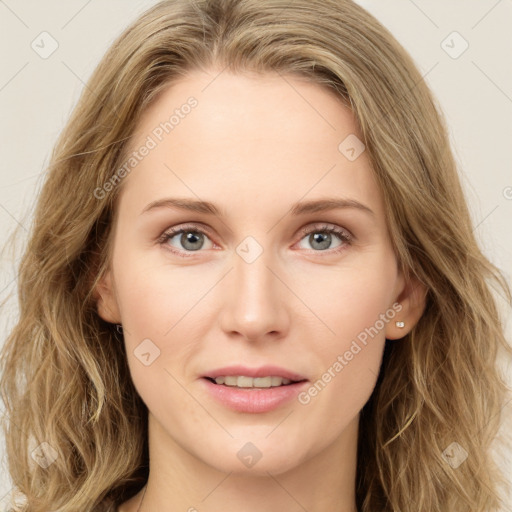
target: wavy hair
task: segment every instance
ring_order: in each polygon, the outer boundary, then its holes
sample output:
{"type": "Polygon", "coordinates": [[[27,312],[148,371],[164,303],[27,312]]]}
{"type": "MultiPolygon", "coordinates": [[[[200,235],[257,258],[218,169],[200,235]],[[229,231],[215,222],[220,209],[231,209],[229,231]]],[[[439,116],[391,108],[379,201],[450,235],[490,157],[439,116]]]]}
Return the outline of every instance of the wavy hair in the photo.
{"type": "Polygon", "coordinates": [[[511,290],[499,269],[488,260],[479,248],[450,145],[444,115],[410,56],[384,26],[358,4],[346,0],[166,0],[147,10],[116,39],[92,74],[52,152],[17,273],[19,315],[1,350],[1,390],[6,412],[3,423],[9,474],[24,503],[14,509],[29,512],[111,511],[142,488],[148,478],[147,409],[131,382],[122,336],[96,313],[95,287],[110,263],[112,228],[122,181],[101,197],[94,191],[115,179],[141,114],[169,84],[195,69],[270,72],[303,77],[335,93],[354,114],[385,202],[388,227],[399,266],[406,276],[414,276],[428,288],[425,312],[411,332],[399,341],[386,344],[381,371],[373,393],[361,412],[357,464],[356,495],[358,511],[485,512],[500,510],[500,487],[507,483],[492,454],[510,389],[496,363],[501,350],[510,359],[512,349],[506,341],[495,290],[512,304],[511,290]],[[468,458],[456,468],[449,459],[464,449],[468,458]]]}

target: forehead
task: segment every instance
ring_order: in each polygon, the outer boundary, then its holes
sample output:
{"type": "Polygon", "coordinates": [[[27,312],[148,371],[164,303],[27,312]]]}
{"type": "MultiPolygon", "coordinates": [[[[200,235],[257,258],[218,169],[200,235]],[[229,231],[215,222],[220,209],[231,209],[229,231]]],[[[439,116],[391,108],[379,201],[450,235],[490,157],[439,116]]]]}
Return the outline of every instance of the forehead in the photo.
{"type": "Polygon", "coordinates": [[[235,74],[225,71],[194,71],[165,89],[142,115],[130,144],[130,151],[140,151],[144,146],[149,147],[124,180],[122,194],[130,197],[130,204],[137,203],[140,211],[146,204],[167,194],[213,200],[224,205],[247,209],[257,201],[260,206],[270,208],[277,202],[291,204],[301,199],[337,195],[372,204],[374,211],[382,209],[382,201],[365,151],[355,159],[347,158],[346,147],[360,144],[360,136],[353,114],[331,90],[296,76],[273,74],[235,74]]]}

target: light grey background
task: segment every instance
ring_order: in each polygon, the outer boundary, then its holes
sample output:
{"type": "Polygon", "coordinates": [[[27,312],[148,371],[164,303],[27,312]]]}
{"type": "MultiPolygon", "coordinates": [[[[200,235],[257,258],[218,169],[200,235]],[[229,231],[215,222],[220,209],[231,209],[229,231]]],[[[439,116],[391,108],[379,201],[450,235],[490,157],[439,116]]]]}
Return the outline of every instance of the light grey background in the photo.
{"type": "MultiPolygon", "coordinates": [[[[512,0],[357,0],[386,26],[411,54],[440,103],[446,115],[453,147],[475,223],[475,232],[485,253],[506,275],[511,285],[512,253],[511,223],[512,219],[512,36],[512,0]],[[458,56],[467,43],[469,48],[458,56]]],[[[0,233],[2,242],[15,225],[27,226],[53,145],[92,71],[116,36],[139,14],[157,2],[146,0],[0,0],[0,141],[0,233]],[[51,48],[49,36],[39,35],[46,30],[57,42],[59,48],[45,59],[32,48],[32,42],[41,53],[51,48]]],[[[6,257],[0,263],[0,298],[15,290],[15,261],[6,257]]],[[[0,511],[11,486],[4,464],[3,445],[0,449],[0,511]]],[[[16,321],[16,305],[14,300],[2,311],[0,327],[3,341],[6,331],[16,321]]],[[[511,340],[510,310],[500,301],[507,323],[507,336],[511,340]]],[[[503,453],[501,461],[512,475],[511,452],[503,453]]],[[[503,509],[512,511],[512,500],[503,509]]],[[[511,416],[509,403],[506,415],[511,416]]]]}

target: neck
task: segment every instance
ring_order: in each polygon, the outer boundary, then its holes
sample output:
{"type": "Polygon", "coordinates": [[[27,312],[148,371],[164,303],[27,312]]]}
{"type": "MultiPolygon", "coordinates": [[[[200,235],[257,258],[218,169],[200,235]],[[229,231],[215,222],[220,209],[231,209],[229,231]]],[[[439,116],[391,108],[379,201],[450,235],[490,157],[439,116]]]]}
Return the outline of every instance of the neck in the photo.
{"type": "MultiPolygon", "coordinates": [[[[287,461],[267,461],[267,465],[263,464],[265,452],[257,463],[249,469],[240,464],[222,469],[206,463],[190,450],[186,450],[167,434],[153,416],[149,413],[149,432],[150,472],[147,486],[133,500],[133,511],[146,512],[151,510],[168,511],[182,510],[189,512],[237,512],[242,509],[246,512],[276,512],[300,510],[314,510],[318,512],[357,512],[355,504],[355,489],[357,446],[358,416],[349,423],[340,437],[310,458],[288,467],[287,461]]],[[[239,448],[243,443],[233,440],[233,446],[239,448]]]]}

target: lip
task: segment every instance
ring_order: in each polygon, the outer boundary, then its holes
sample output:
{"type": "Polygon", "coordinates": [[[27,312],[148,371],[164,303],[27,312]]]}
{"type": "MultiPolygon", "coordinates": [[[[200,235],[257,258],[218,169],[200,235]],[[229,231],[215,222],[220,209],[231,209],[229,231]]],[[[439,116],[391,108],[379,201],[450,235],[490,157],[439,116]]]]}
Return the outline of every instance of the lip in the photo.
{"type": "MultiPolygon", "coordinates": [[[[204,377],[199,379],[209,395],[224,406],[236,411],[246,413],[263,413],[271,411],[293,400],[308,383],[306,380],[292,384],[270,388],[239,388],[216,384],[204,377]]],[[[218,375],[226,375],[226,373],[221,373],[218,375]]],[[[236,375],[244,375],[243,373],[239,374],[236,375]]]]}
{"type": "Polygon", "coordinates": [[[265,365],[255,368],[251,368],[240,365],[232,365],[209,371],[200,379],[209,395],[226,407],[239,412],[250,413],[262,413],[271,411],[294,399],[305,385],[307,385],[308,379],[302,375],[287,369],[274,365],[265,365]],[[285,378],[295,382],[284,386],[265,388],[239,388],[215,384],[209,380],[220,376],[245,376],[255,378],[259,377],[274,376],[285,378]]]}
{"type": "Polygon", "coordinates": [[[307,380],[306,377],[286,369],[273,365],[266,365],[256,368],[251,368],[239,365],[234,365],[212,370],[202,376],[205,377],[215,378],[221,376],[245,376],[253,378],[271,376],[276,376],[288,379],[292,381],[302,381],[307,380]]]}

